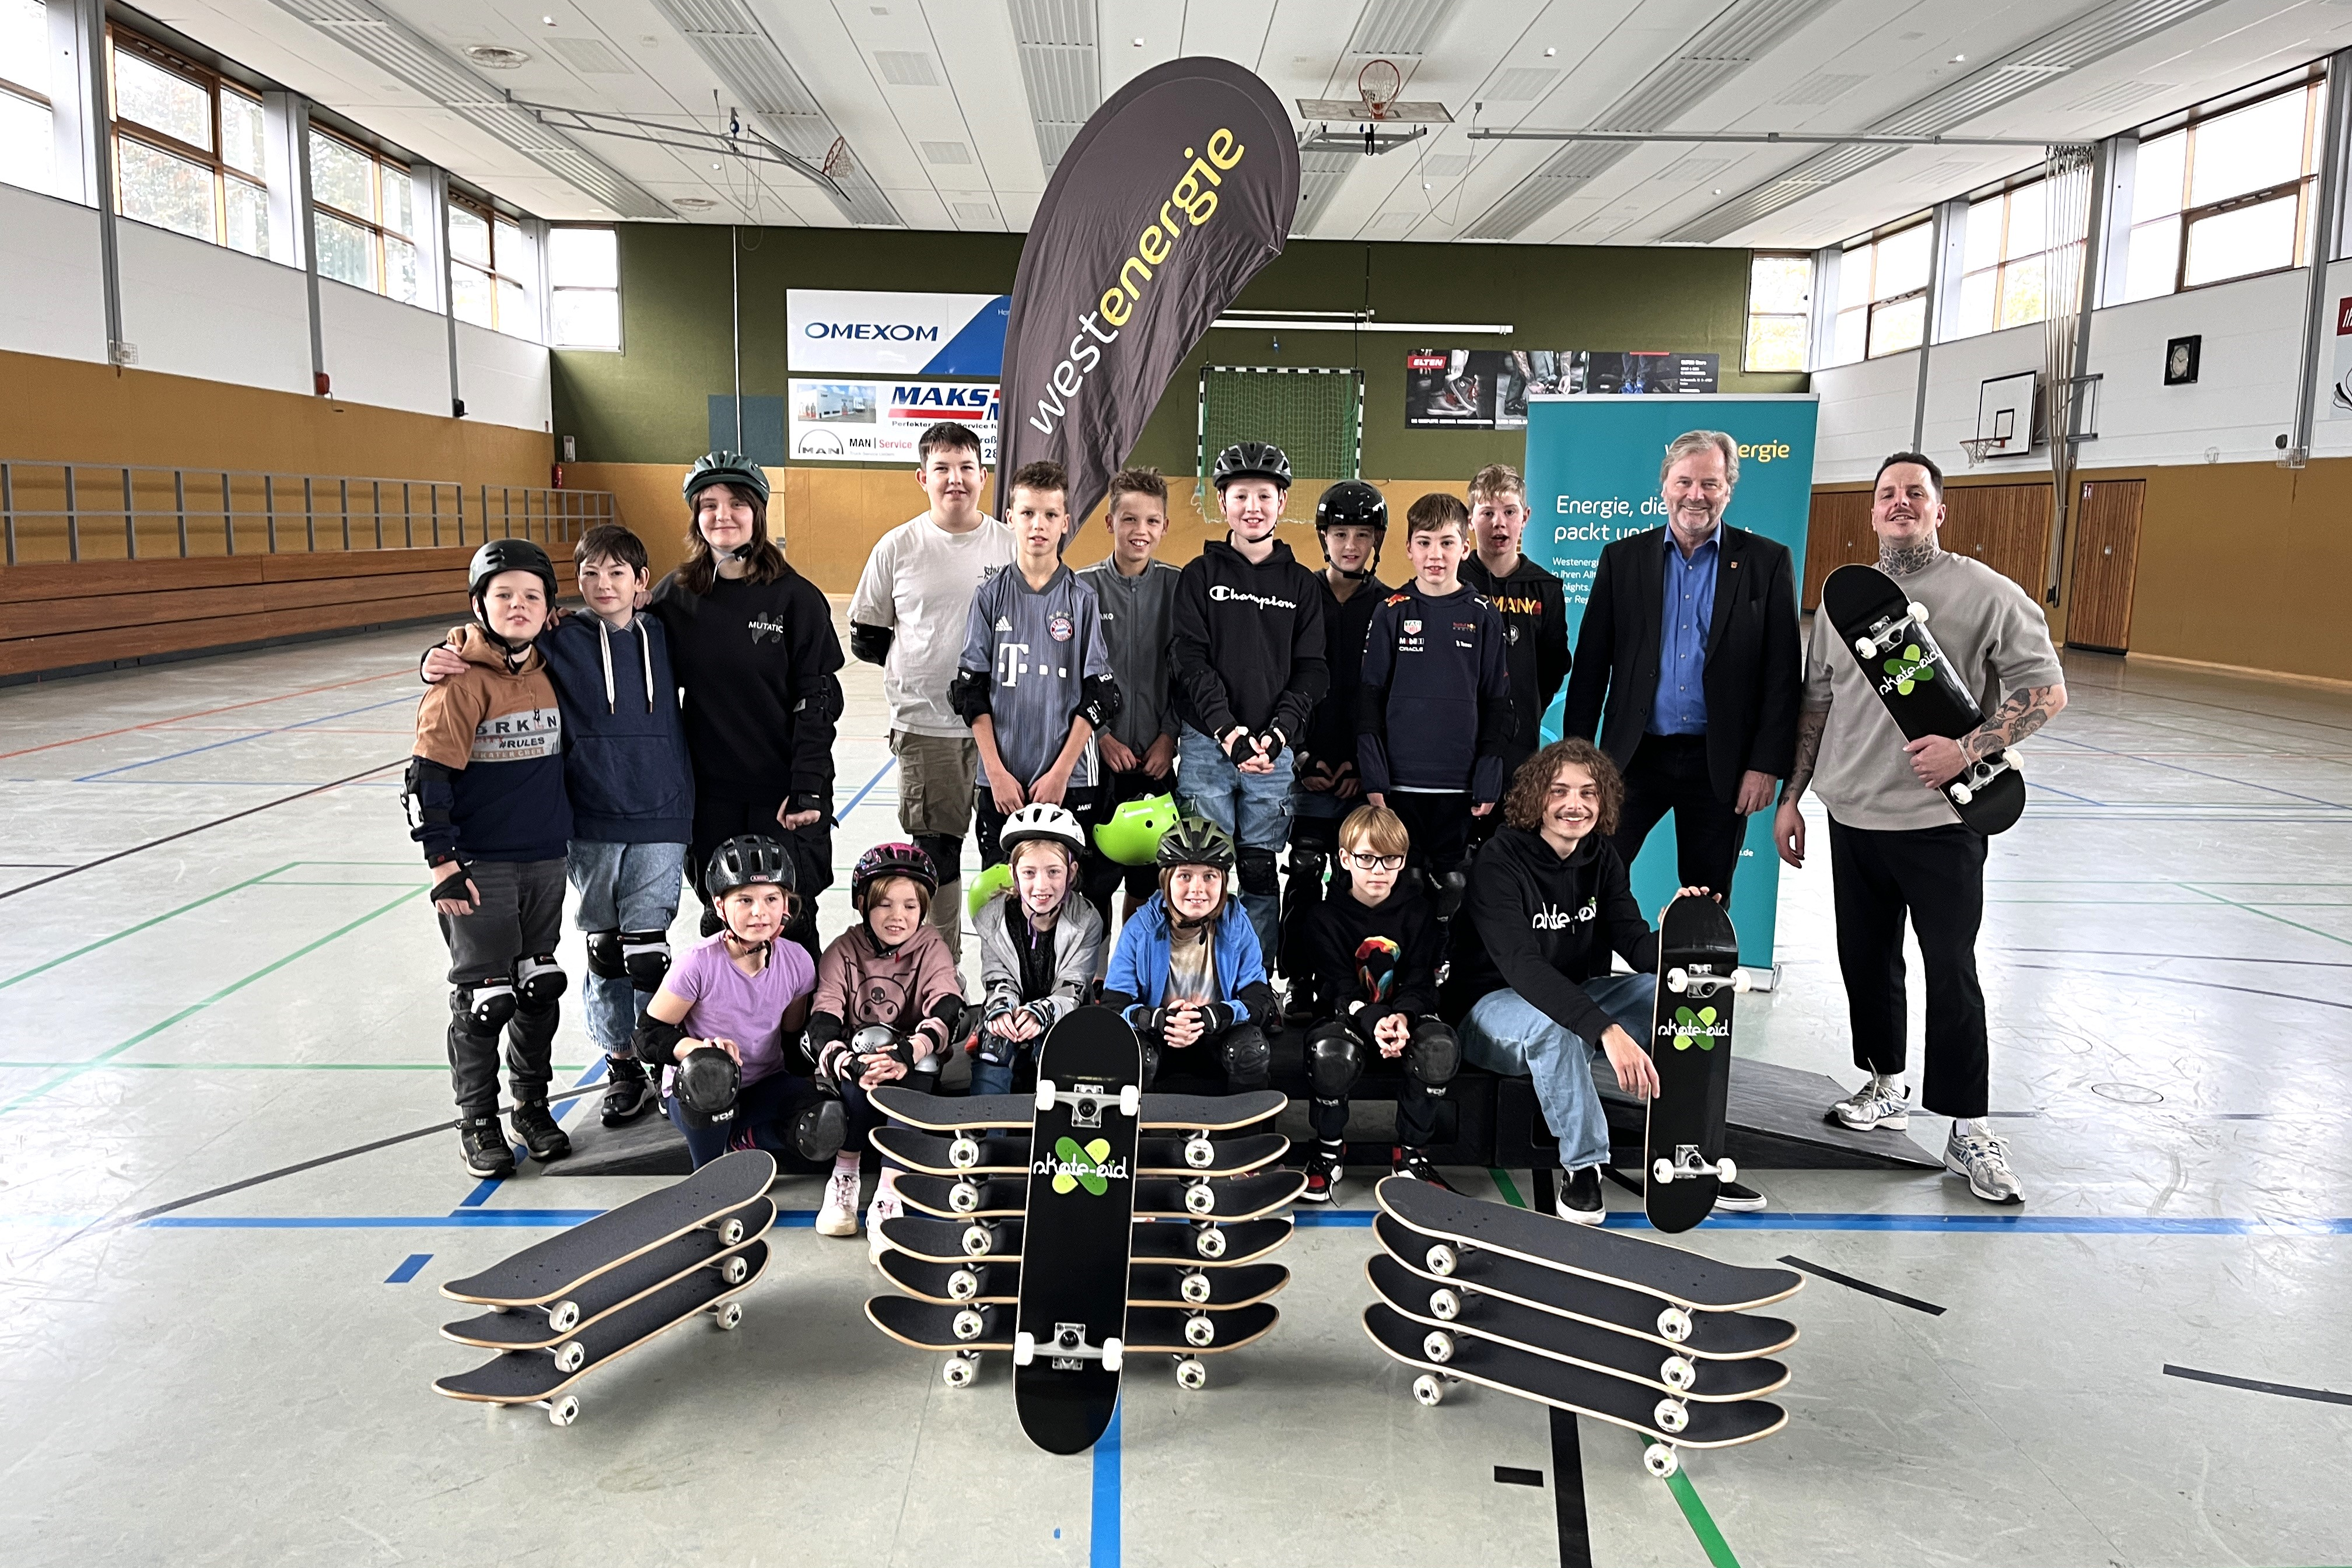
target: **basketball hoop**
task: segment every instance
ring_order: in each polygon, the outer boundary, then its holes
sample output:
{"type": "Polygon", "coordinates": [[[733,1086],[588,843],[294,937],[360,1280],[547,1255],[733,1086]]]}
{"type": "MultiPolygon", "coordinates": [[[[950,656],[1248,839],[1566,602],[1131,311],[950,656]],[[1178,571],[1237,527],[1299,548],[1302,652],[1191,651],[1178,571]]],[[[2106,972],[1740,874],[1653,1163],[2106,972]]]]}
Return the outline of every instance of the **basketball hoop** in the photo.
{"type": "Polygon", "coordinates": [[[1371,120],[1376,122],[1385,121],[1390,107],[1395,102],[1402,86],[1402,72],[1392,62],[1381,58],[1370,61],[1360,71],[1357,82],[1359,94],[1371,120]]]}
{"type": "Polygon", "coordinates": [[[836,136],[827,150],[822,161],[821,171],[828,179],[838,179],[849,172],[851,162],[849,148],[845,137],[836,136]]]}
{"type": "Polygon", "coordinates": [[[1991,450],[2007,447],[2006,439],[2001,437],[1979,437],[1962,439],[1959,444],[1966,457],[1969,467],[1973,468],[1979,465],[1991,450]]]}

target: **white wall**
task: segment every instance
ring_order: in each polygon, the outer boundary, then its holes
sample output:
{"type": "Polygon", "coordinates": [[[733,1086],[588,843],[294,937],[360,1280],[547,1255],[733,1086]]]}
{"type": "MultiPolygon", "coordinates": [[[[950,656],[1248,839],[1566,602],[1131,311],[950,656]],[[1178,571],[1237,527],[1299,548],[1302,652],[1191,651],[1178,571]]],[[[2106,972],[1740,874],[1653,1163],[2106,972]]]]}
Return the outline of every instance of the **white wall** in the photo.
{"type": "Polygon", "coordinates": [[[326,366],[334,395],[340,399],[442,416],[450,414],[450,386],[446,320],[437,314],[323,278],[319,288],[326,366]]]}
{"type": "Polygon", "coordinates": [[[1815,484],[1872,479],[1883,456],[1909,445],[1916,395],[1918,357],[1915,351],[1819,372],[1811,376],[1811,388],[1820,395],[1814,480],[1815,484]]]}
{"type": "Polygon", "coordinates": [[[216,246],[132,221],[117,223],[124,341],[136,346],[141,369],[299,394],[312,391],[305,279],[300,272],[216,246]]]}
{"type": "Polygon", "coordinates": [[[97,363],[107,361],[105,314],[99,254],[98,215],[80,205],[0,184],[0,349],[97,363]]]}
{"type": "Polygon", "coordinates": [[[550,354],[544,346],[460,321],[457,325],[459,371],[459,395],[467,405],[467,417],[535,430],[551,429],[551,377],[550,354]]]}

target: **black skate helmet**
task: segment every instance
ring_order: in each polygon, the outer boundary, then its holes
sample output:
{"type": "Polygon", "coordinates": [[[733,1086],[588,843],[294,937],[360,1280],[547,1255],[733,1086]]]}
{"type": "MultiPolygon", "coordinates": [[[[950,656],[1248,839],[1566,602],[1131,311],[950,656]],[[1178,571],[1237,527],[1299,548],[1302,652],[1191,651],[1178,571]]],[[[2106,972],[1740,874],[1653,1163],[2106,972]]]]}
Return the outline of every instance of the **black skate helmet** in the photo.
{"type": "Polygon", "coordinates": [[[691,505],[700,490],[713,484],[723,483],[739,491],[750,493],[763,504],[771,498],[770,483],[759,465],[740,452],[720,450],[708,453],[696,460],[683,484],[684,496],[691,505]]]}
{"type": "Polygon", "coordinates": [[[874,846],[860,856],[853,869],[851,887],[853,906],[863,911],[867,889],[877,882],[888,878],[905,878],[916,882],[927,899],[937,890],[937,872],[929,855],[917,845],[901,842],[887,842],[874,846]]]}
{"type": "Polygon", "coordinates": [[[528,539],[504,538],[487,542],[477,550],[468,566],[468,590],[475,618],[485,633],[513,655],[522,648],[490,628],[485,611],[485,597],[490,582],[500,574],[523,570],[536,574],[543,584],[549,606],[553,607],[558,589],[554,566],[544,549],[528,539]]]}
{"type": "Polygon", "coordinates": [[[1220,494],[1235,479],[1262,478],[1270,479],[1286,492],[1293,481],[1290,463],[1283,449],[1267,442],[1245,441],[1228,446],[1217,456],[1213,471],[1213,482],[1220,494]]]}
{"type": "Polygon", "coordinates": [[[724,840],[711,855],[703,873],[704,890],[715,906],[727,893],[738,888],[759,884],[773,884],[790,892],[796,887],[793,863],[783,845],[764,836],[746,835],[724,840]]]}
{"type": "Polygon", "coordinates": [[[1206,866],[1221,871],[1230,871],[1236,858],[1234,840],[1223,828],[1201,816],[1183,816],[1160,837],[1157,854],[1157,865],[1164,870],[1187,866],[1206,866]]]}
{"type": "MultiPolygon", "coordinates": [[[[1341,574],[1354,581],[1370,579],[1376,572],[1388,522],[1388,510],[1384,497],[1376,487],[1356,479],[1335,483],[1325,490],[1317,502],[1315,524],[1319,542],[1327,538],[1328,529],[1337,526],[1358,526],[1372,528],[1375,537],[1372,552],[1366,568],[1341,574]]],[[[1327,562],[1330,559],[1328,543],[1324,546],[1327,562]]]]}

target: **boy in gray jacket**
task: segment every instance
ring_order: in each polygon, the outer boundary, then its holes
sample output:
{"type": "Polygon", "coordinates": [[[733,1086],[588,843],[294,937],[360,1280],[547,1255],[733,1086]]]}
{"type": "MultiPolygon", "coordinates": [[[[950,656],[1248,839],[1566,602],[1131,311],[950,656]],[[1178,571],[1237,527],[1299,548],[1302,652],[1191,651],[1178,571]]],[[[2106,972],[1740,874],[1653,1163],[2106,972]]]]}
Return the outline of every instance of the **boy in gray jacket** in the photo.
{"type": "Polygon", "coordinates": [[[1031,804],[1010,814],[1000,837],[1013,879],[1010,889],[983,904],[973,921],[981,950],[982,991],[981,1022],[973,1041],[973,1095],[1011,1093],[1019,1058],[1033,1054],[1046,1030],[1090,997],[1101,958],[1105,926],[1083,897],[1073,897],[1085,837],[1076,816],[1058,805],[1031,804]]]}
{"type": "MultiPolygon", "coordinates": [[[[1175,595],[1181,570],[1153,555],[1169,527],[1167,481],[1156,468],[1129,468],[1112,477],[1105,503],[1105,523],[1113,549],[1101,562],[1078,571],[1078,579],[1095,591],[1099,606],[1099,622],[1122,699],[1121,709],[1097,738],[1102,766],[1089,827],[1105,821],[1128,800],[1169,794],[1173,786],[1178,723],[1169,694],[1175,595]]],[[[1156,870],[1150,866],[1122,868],[1089,847],[1083,858],[1080,876],[1085,895],[1108,930],[1112,889],[1125,885],[1124,915],[1129,916],[1156,892],[1156,870]]]]}

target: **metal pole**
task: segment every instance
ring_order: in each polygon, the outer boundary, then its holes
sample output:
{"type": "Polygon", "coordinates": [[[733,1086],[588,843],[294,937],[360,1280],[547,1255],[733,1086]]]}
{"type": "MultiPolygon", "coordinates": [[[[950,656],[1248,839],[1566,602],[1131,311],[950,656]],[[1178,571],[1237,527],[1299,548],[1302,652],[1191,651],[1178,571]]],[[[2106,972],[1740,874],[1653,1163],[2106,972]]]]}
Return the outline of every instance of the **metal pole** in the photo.
{"type": "Polygon", "coordinates": [[[189,552],[184,476],[184,469],[173,469],[179,552],[181,558],[185,559],[189,552]]]}
{"type": "Polygon", "coordinates": [[[742,387],[740,360],[740,265],[739,227],[730,224],[730,302],[733,366],[734,450],[740,454],[743,449],[742,387]]]}
{"type": "Polygon", "coordinates": [[[0,531],[5,531],[5,563],[12,566],[17,563],[17,543],[13,505],[13,479],[11,464],[0,459],[0,531]]]}
{"type": "Polygon", "coordinates": [[[79,562],[78,511],[74,466],[68,463],[63,466],[67,527],[69,562],[79,562]]]}
{"type": "Polygon", "coordinates": [[[274,475],[265,472],[264,477],[267,552],[274,554],[278,549],[278,543],[274,500],[274,475]]]}
{"type": "Polygon", "coordinates": [[[341,548],[347,552],[352,549],[349,486],[349,477],[342,477],[338,479],[341,523],[341,548]]]}
{"type": "Polygon", "coordinates": [[[306,538],[306,552],[316,552],[315,528],[315,506],[312,477],[306,475],[303,479],[303,499],[306,538]]]}
{"type": "Polygon", "coordinates": [[[404,521],[404,548],[414,548],[413,527],[413,519],[411,508],[411,482],[404,480],[402,486],[403,518],[404,521]]]}
{"type": "Polygon", "coordinates": [[[131,468],[126,465],[121,468],[121,482],[126,553],[126,560],[138,560],[132,476],[131,468]]]}
{"type": "Polygon", "coordinates": [[[2347,103],[2347,91],[2352,91],[2352,48],[2330,56],[2326,79],[2327,85],[2322,161],[2317,190],[2319,208],[2313,233],[2297,400],[2288,458],[2298,468],[2308,456],[2314,427],[2321,358],[2333,312],[2326,285],[2328,269],[2339,242],[2345,200],[2347,137],[2352,123],[2352,103],[2347,103]]]}
{"type": "Polygon", "coordinates": [[[225,535],[225,553],[233,556],[236,552],[233,488],[231,474],[224,469],[221,476],[222,500],[225,535]]]}
{"type": "Polygon", "coordinates": [[[436,548],[441,546],[440,516],[438,507],[438,482],[431,482],[429,488],[433,546],[436,548]]]}
{"type": "Polygon", "coordinates": [[[371,479],[372,510],[373,515],[376,550],[383,549],[383,521],[381,507],[381,479],[371,479]]]}
{"type": "Polygon", "coordinates": [[[1638,143],[1659,142],[1913,147],[1999,147],[2045,148],[2053,144],[2051,139],[1877,133],[1747,132],[1517,129],[1472,129],[1465,133],[1469,140],[1638,143]]]}

